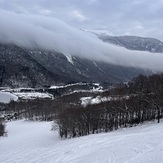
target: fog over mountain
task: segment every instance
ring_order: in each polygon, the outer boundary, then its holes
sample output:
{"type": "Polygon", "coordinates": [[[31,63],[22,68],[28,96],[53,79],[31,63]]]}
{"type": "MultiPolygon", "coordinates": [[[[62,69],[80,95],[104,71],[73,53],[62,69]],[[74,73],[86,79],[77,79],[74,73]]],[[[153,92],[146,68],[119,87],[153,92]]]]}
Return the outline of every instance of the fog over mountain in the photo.
{"type": "Polygon", "coordinates": [[[76,29],[57,19],[49,17],[35,15],[29,14],[20,14],[12,12],[7,11],[0,9],[0,39],[1,43],[12,43],[21,46],[29,48],[38,48],[52,51],[54,50],[66,54],[71,54],[71,55],[92,60],[99,61],[126,66],[130,66],[143,68],[147,68],[153,70],[163,71],[163,66],[162,62],[163,58],[163,54],[159,53],[152,53],[136,51],[131,51],[124,48],[115,46],[107,43],[102,42],[102,41],[92,34],[76,29]]]}

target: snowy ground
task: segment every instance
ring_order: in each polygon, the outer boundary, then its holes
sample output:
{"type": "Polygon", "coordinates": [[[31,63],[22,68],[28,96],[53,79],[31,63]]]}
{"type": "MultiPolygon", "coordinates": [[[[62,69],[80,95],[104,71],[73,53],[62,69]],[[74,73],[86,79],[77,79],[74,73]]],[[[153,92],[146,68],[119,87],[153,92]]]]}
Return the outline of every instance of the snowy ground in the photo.
{"type": "Polygon", "coordinates": [[[85,107],[89,104],[93,105],[94,104],[98,104],[102,102],[113,101],[119,100],[122,99],[129,99],[129,96],[120,96],[122,97],[118,96],[120,97],[116,96],[112,97],[111,96],[105,97],[98,96],[94,98],[90,97],[82,97],[80,98],[81,102],[81,105],[85,107]]]}
{"type": "Polygon", "coordinates": [[[9,122],[7,125],[8,137],[0,137],[0,162],[3,163],[163,163],[163,122],[159,124],[155,123],[151,123],[144,125],[126,129],[116,131],[109,133],[105,133],[81,137],[79,138],[62,140],[59,138],[57,132],[50,131],[51,127],[51,122],[29,122],[20,120],[22,121],[9,122]]]}
{"type": "Polygon", "coordinates": [[[3,103],[8,103],[12,100],[16,101],[17,99],[18,101],[18,97],[8,92],[4,92],[0,91],[0,102],[3,103]]]}
{"type": "Polygon", "coordinates": [[[53,97],[54,96],[48,93],[33,92],[18,92],[16,93],[12,93],[22,99],[29,99],[44,98],[51,98],[52,100],[53,97]]]}
{"type": "Polygon", "coordinates": [[[8,103],[12,100],[16,101],[19,99],[17,98],[25,99],[29,99],[44,98],[48,98],[52,99],[53,97],[53,95],[48,93],[32,92],[12,92],[14,93],[0,91],[0,102],[4,103],[8,103]]]}

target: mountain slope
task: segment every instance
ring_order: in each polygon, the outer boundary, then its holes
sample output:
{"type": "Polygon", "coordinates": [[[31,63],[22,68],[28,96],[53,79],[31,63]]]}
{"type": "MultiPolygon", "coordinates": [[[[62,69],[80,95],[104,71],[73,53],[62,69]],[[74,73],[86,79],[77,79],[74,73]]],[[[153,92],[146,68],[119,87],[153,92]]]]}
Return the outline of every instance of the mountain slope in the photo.
{"type": "Polygon", "coordinates": [[[148,37],[130,36],[114,36],[110,31],[104,30],[81,30],[83,31],[91,33],[95,35],[100,39],[105,42],[106,42],[119,46],[124,47],[130,50],[146,51],[156,53],[163,53],[163,42],[157,39],[148,37]]]}
{"type": "Polygon", "coordinates": [[[77,82],[81,81],[94,82],[105,82],[116,83],[125,81],[130,79],[136,76],[140,73],[147,74],[150,72],[148,71],[137,68],[134,68],[122,66],[114,65],[106,63],[94,61],[89,60],[76,57],[70,55],[66,55],[59,53],[55,52],[37,51],[28,50],[29,55],[32,57],[36,60],[42,65],[55,74],[61,75],[61,74],[66,77],[68,77],[72,80],[67,79],[65,82],[77,82]]]}
{"type": "Polygon", "coordinates": [[[116,36],[102,35],[98,35],[99,38],[105,42],[111,43],[116,45],[124,47],[130,50],[146,51],[150,52],[159,53],[163,53],[163,42],[160,41],[160,40],[153,38],[146,38],[135,36],[116,36]]]}
{"type": "Polygon", "coordinates": [[[26,53],[23,49],[17,46],[13,45],[2,45],[1,43],[0,48],[0,85],[6,86],[19,87],[34,87],[42,85],[46,85],[50,83],[53,83],[53,80],[57,79],[58,76],[56,76],[49,71],[26,53]]]}
{"type": "Polygon", "coordinates": [[[96,62],[85,59],[77,58],[79,57],[74,57],[68,54],[65,55],[57,52],[53,52],[35,49],[36,50],[26,49],[15,45],[7,44],[0,44],[0,86],[23,87],[36,87],[53,85],[61,83],[71,83],[84,81],[89,82],[100,82],[117,83],[129,80],[134,77],[141,73],[143,74],[147,74],[150,72],[142,69],[113,65],[106,63],[96,62]]]}

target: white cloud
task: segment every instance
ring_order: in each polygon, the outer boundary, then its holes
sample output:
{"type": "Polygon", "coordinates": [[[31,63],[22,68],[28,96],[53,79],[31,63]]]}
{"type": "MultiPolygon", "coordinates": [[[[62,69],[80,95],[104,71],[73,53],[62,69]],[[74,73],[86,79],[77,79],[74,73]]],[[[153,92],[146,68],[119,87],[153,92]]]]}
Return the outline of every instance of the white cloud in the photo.
{"type": "Polygon", "coordinates": [[[81,21],[85,21],[89,19],[85,17],[80,11],[76,10],[75,10],[71,12],[70,15],[71,17],[75,18],[75,20],[83,22],[81,21]]]}
{"type": "Polygon", "coordinates": [[[154,37],[163,40],[163,36],[162,32],[163,23],[162,19],[163,11],[163,0],[157,0],[153,1],[145,0],[125,0],[125,2],[121,0],[63,0],[5,0],[0,0],[0,8],[10,11],[14,11],[18,13],[23,13],[32,14],[43,15],[51,17],[56,17],[73,26],[79,28],[84,28],[89,29],[96,28],[100,29],[103,26],[107,26],[108,30],[112,31],[116,35],[121,35],[125,33],[130,32],[132,36],[138,34],[139,36],[154,37]],[[146,30],[138,30],[135,34],[134,27],[134,21],[140,22],[146,30]],[[156,20],[162,23],[152,23],[156,20]]]}
{"type": "Polygon", "coordinates": [[[26,47],[30,48],[34,47],[38,47],[47,50],[55,50],[67,54],[71,54],[78,57],[90,59],[96,61],[101,61],[109,63],[122,65],[127,66],[139,67],[144,68],[149,68],[153,70],[163,70],[163,66],[162,62],[163,58],[163,54],[156,54],[144,52],[130,51],[124,48],[119,47],[108,44],[103,42],[96,37],[92,34],[75,29],[61,21],[57,19],[43,16],[30,15],[18,14],[11,12],[7,12],[3,10],[0,10],[0,22],[1,26],[0,31],[0,42],[12,43],[26,47]]]}

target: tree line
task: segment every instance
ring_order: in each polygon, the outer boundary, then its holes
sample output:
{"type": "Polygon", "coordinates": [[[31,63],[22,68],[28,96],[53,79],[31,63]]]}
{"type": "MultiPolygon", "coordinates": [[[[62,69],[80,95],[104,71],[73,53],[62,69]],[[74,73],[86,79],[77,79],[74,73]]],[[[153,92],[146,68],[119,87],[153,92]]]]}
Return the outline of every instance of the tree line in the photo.
{"type": "Polygon", "coordinates": [[[79,106],[81,107],[73,107],[62,110],[58,115],[56,121],[59,127],[59,133],[61,137],[69,138],[74,137],[103,132],[107,132],[115,130],[119,128],[130,127],[143,123],[147,121],[155,121],[156,119],[159,124],[161,118],[163,118],[163,74],[159,75],[153,75],[148,77],[140,75],[140,76],[136,78],[131,82],[124,85],[121,85],[109,91],[103,93],[103,97],[107,95],[111,96],[116,94],[119,99],[103,102],[101,100],[101,103],[92,105],[88,105],[85,107],[79,106]],[[126,95],[130,98],[120,98],[126,95]]]}
{"type": "MultiPolygon", "coordinates": [[[[12,101],[8,104],[0,104],[0,111],[6,114],[5,120],[20,119],[24,118],[28,120],[49,121],[54,120],[58,127],[57,128],[61,137],[69,138],[104,132],[109,132],[120,128],[131,127],[136,125],[141,124],[147,121],[156,121],[159,123],[161,118],[163,117],[163,74],[154,74],[156,75],[146,76],[141,75],[134,79],[129,83],[117,85],[111,89],[101,93],[87,92],[79,92],[71,93],[66,95],[62,95],[54,99],[42,99],[26,100],[12,101]],[[102,101],[97,104],[90,104],[84,107],[81,104],[80,98],[89,96],[96,97],[96,96],[107,97],[114,97],[115,100],[106,101],[102,101]],[[128,98],[122,98],[124,97],[130,97],[128,98]]],[[[0,136],[4,131],[5,127],[4,122],[0,122],[0,136]]]]}

